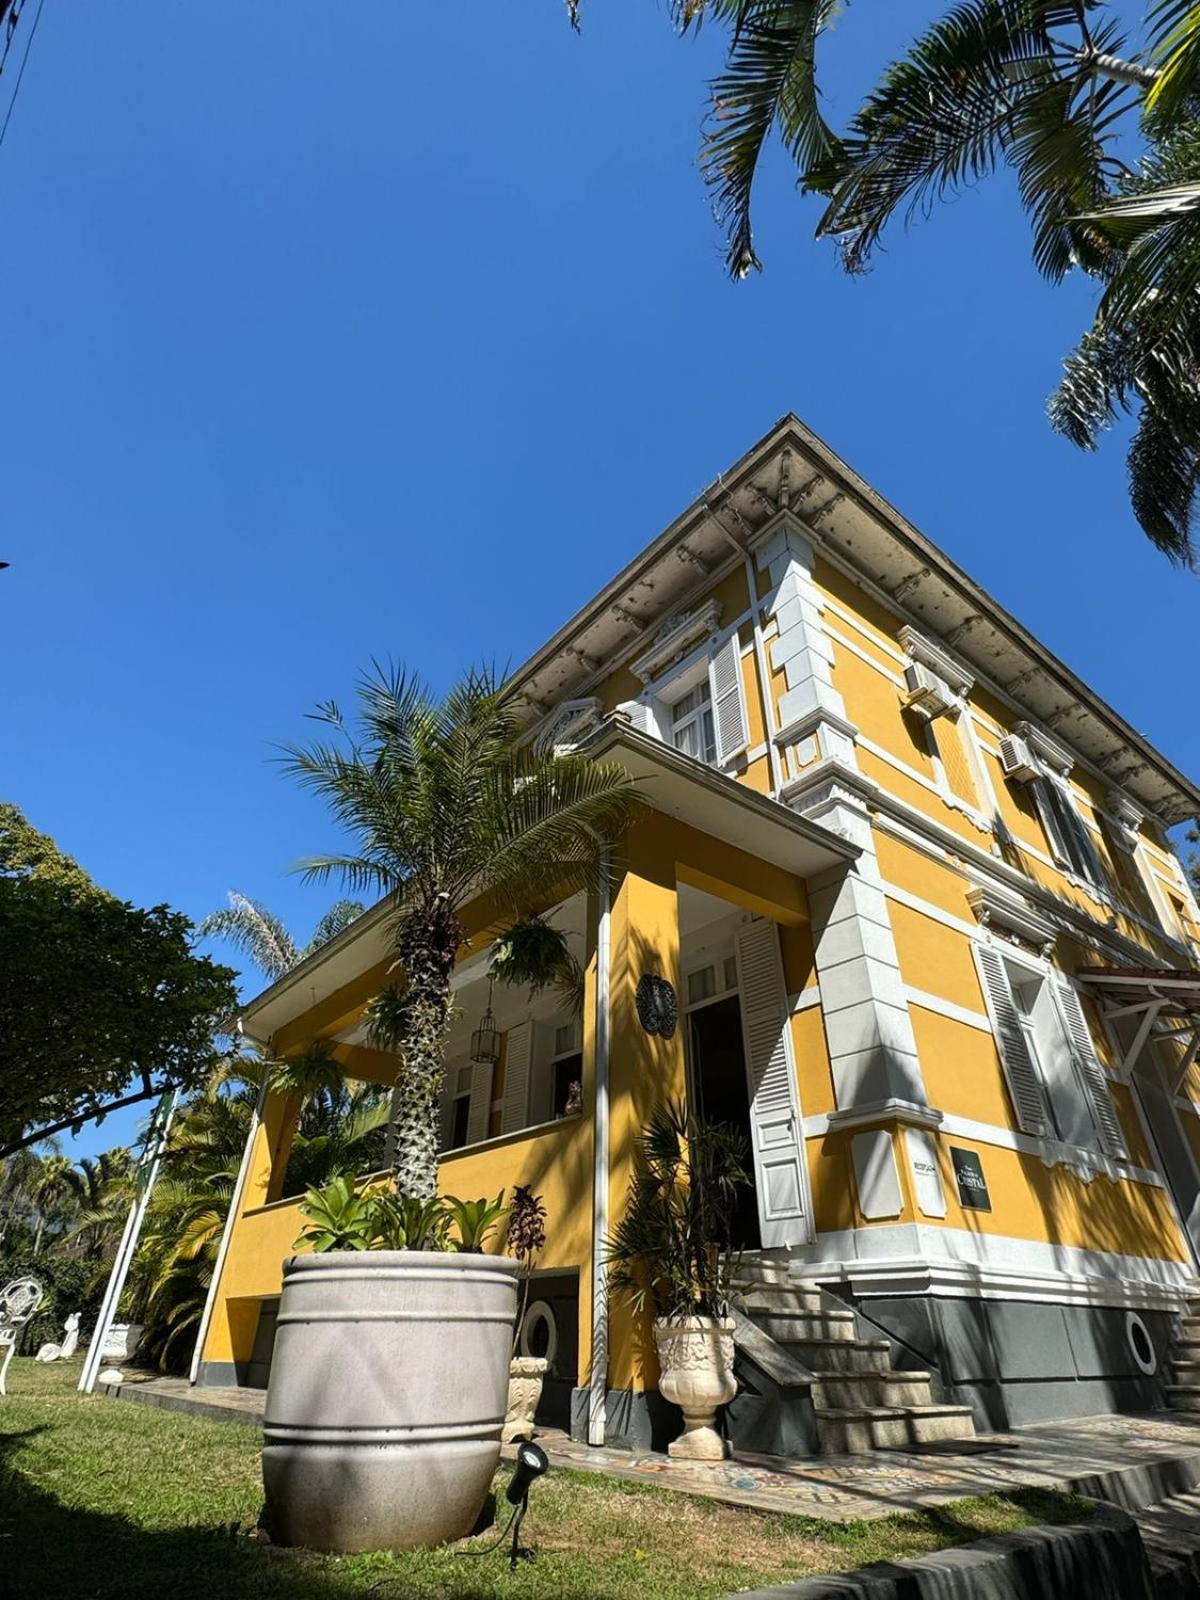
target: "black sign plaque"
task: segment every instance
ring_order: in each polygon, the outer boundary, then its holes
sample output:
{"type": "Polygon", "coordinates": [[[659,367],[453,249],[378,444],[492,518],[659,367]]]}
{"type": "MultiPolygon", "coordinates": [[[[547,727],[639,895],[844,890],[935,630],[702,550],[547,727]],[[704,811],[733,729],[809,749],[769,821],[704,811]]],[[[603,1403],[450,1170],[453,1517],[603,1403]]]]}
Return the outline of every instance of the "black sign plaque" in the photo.
{"type": "Polygon", "coordinates": [[[950,1147],[950,1154],[956,1179],[959,1201],[963,1208],[991,1211],[990,1195],[978,1153],[965,1149],[950,1147]]]}

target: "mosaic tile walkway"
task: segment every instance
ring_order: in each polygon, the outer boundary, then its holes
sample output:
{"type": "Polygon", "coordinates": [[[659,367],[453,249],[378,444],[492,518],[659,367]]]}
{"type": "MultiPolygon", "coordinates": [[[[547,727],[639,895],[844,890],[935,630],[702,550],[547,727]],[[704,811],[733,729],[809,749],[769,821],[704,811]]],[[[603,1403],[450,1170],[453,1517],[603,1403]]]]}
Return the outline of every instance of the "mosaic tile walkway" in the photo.
{"type": "MultiPolygon", "coordinates": [[[[644,1482],[753,1508],[841,1520],[872,1517],[964,1497],[1036,1486],[1068,1488],[1100,1498],[1126,1499],[1131,1493],[1145,1503],[1173,1492],[1171,1487],[1143,1494],[1139,1485],[1156,1471],[1175,1469],[1191,1481],[1178,1483],[1178,1491],[1200,1483],[1200,1424],[1167,1415],[1105,1416],[1041,1425],[923,1451],[882,1451],[863,1456],[786,1459],[740,1453],[729,1461],[713,1464],[674,1462],[661,1453],[640,1454],[588,1447],[555,1430],[541,1430],[537,1436],[554,1464],[644,1482]]],[[[132,1373],[121,1389],[107,1391],[121,1399],[253,1424],[261,1422],[264,1392],[245,1389],[191,1388],[185,1380],[132,1373]]]]}

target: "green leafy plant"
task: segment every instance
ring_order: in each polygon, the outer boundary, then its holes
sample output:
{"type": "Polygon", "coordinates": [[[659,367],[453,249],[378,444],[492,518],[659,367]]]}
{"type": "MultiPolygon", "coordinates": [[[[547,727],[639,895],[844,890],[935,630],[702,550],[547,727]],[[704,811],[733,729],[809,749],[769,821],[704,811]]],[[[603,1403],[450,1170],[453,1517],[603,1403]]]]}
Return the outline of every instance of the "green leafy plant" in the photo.
{"type": "Polygon", "coordinates": [[[373,1196],[379,1232],[379,1248],[421,1251],[441,1251],[452,1247],[447,1242],[450,1219],[445,1202],[439,1198],[422,1200],[412,1196],[401,1196],[381,1191],[373,1196]]]}
{"type": "Polygon", "coordinates": [[[309,1189],[299,1209],[307,1220],[305,1228],[295,1242],[295,1248],[306,1246],[316,1252],[339,1250],[365,1251],[371,1248],[380,1234],[377,1197],[357,1193],[353,1178],[337,1177],[323,1189],[309,1189]]]}
{"type": "Polygon", "coordinates": [[[674,1320],[696,1315],[721,1317],[727,1314],[737,1259],[729,1227],[739,1190],[749,1183],[746,1140],[740,1131],[726,1124],[707,1123],[689,1116],[682,1103],[669,1101],[655,1111],[635,1144],[635,1171],[625,1212],[605,1248],[612,1288],[629,1296],[635,1310],[674,1320]]]}
{"type": "Polygon", "coordinates": [[[457,1240],[452,1242],[451,1248],[461,1252],[482,1252],[490,1238],[510,1212],[502,1190],[492,1202],[484,1198],[467,1201],[447,1196],[444,1200],[445,1209],[458,1233],[457,1240]]]}

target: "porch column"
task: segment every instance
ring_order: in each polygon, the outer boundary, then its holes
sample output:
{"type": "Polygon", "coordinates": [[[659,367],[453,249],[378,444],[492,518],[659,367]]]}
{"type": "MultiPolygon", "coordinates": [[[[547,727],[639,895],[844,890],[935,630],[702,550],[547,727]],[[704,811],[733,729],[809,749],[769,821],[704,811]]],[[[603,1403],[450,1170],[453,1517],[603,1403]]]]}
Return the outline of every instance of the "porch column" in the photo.
{"type": "MultiPolygon", "coordinates": [[[[633,827],[626,841],[624,871],[613,881],[610,926],[610,978],[611,984],[609,1221],[614,1229],[624,1212],[633,1171],[635,1142],[651,1112],[669,1098],[682,1099],[686,1085],[682,1016],[672,1038],[646,1034],[637,1016],[636,991],[639,979],[646,973],[664,978],[680,993],[680,943],[675,853],[669,833],[672,821],[653,812],[633,827]]],[[[608,1382],[612,1394],[607,1417],[607,1438],[645,1448],[649,1445],[650,1404],[645,1391],[657,1389],[658,1367],[649,1319],[636,1319],[625,1299],[610,1295],[608,1310],[609,1351],[608,1382]]]]}

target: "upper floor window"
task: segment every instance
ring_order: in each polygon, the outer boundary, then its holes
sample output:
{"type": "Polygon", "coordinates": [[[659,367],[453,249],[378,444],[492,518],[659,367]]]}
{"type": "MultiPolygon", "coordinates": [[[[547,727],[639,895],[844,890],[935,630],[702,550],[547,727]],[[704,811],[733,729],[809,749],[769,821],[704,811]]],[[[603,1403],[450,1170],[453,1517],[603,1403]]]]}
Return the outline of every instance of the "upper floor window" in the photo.
{"type": "Polygon", "coordinates": [[[1049,773],[1036,778],[1031,787],[1038,810],[1054,856],[1057,862],[1068,867],[1078,876],[1098,888],[1106,887],[1105,874],[1092,838],[1064,779],[1049,773]]]}
{"type": "Polygon", "coordinates": [[[714,764],[717,759],[717,746],[710,685],[706,677],[669,708],[671,741],[676,748],[708,764],[714,764]]]}

